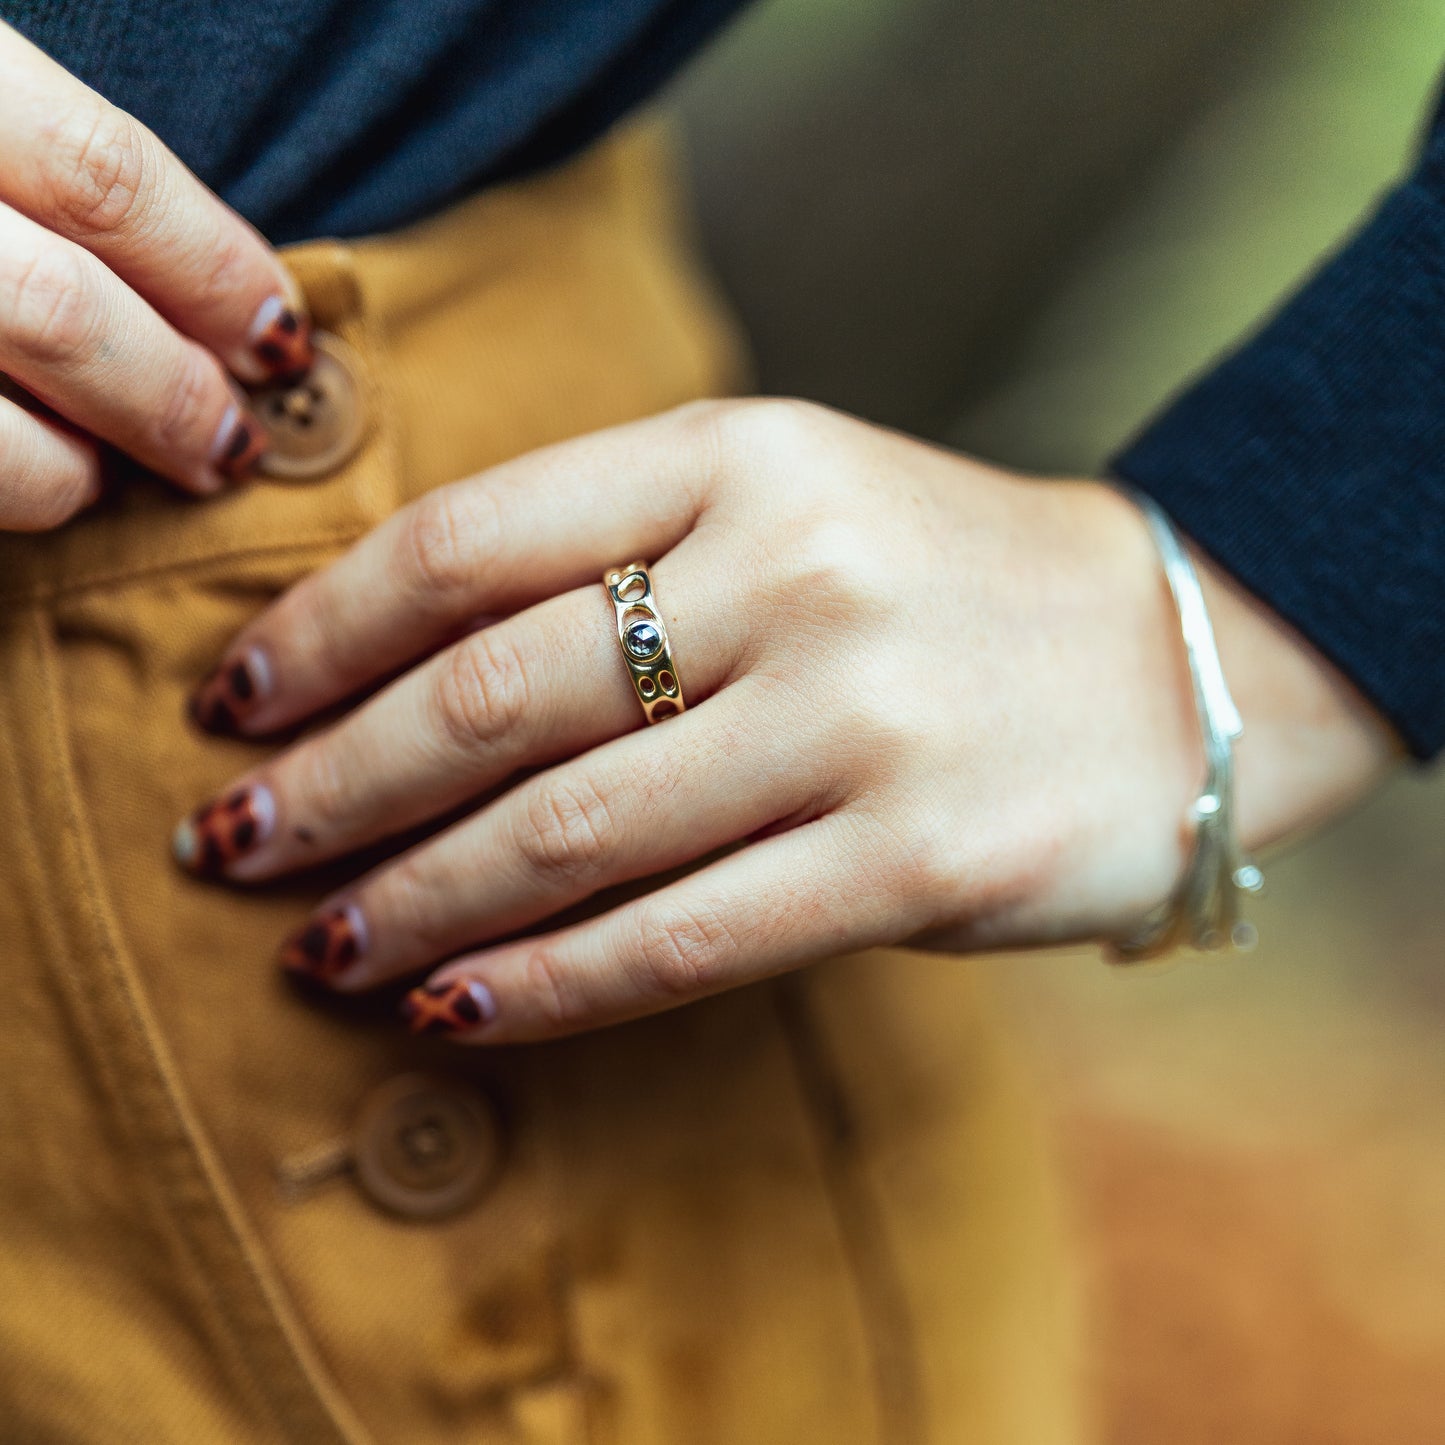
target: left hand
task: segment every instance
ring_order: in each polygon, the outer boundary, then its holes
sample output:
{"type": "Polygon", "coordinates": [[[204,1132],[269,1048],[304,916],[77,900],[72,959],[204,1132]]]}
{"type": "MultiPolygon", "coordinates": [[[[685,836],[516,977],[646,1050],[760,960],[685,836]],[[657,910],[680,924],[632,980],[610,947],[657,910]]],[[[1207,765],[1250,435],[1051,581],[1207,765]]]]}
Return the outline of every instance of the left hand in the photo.
{"type": "MultiPolygon", "coordinates": [[[[953,949],[1077,939],[1125,930],[1176,883],[1188,842],[1184,813],[1202,774],[1202,754],[1176,625],[1148,536],[1132,505],[1102,484],[1026,480],[804,403],[704,403],[540,451],[424,497],[277,602],[242,633],[196,699],[201,721],[258,736],[294,724],[410,666],[342,719],[253,770],[178,830],[177,853],[192,869],[247,883],[276,877],[464,810],[464,816],[331,898],[283,951],[286,963],[350,992],[449,961],[408,999],[413,1024],[484,1043],[544,1038],[639,1015],[840,953],[902,939],[953,949]],[[600,574],[636,556],[649,559],[689,709],[658,728],[643,728],[600,574]],[[609,886],[651,878],[742,843],[704,866],[582,922],[512,937],[609,886]]],[[[1240,754],[1240,805],[1246,843],[1256,843],[1357,792],[1390,753],[1383,730],[1321,661],[1258,605],[1211,583],[1222,652],[1257,751],[1240,754]]]]}

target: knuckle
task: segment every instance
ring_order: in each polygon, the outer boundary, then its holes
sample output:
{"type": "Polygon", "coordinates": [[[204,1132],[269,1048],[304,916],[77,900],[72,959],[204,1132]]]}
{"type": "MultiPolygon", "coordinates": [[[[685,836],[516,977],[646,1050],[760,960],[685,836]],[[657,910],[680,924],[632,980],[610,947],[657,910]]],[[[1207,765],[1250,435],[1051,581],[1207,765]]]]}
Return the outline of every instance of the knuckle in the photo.
{"type": "Polygon", "coordinates": [[[816,516],[799,521],[778,557],[779,600],[806,613],[807,617],[837,635],[888,611],[887,578],[877,563],[873,540],[862,525],[829,507],[816,516]]]}
{"type": "Polygon", "coordinates": [[[691,450],[714,456],[722,453],[726,445],[740,430],[734,422],[754,404],[751,400],[736,398],[709,398],[686,402],[672,409],[670,416],[683,443],[691,450]]]}
{"type": "Polygon", "coordinates": [[[483,631],[455,646],[443,664],[438,675],[435,708],[444,735],[465,753],[507,735],[520,723],[528,708],[528,686],[523,667],[513,649],[500,643],[489,631],[483,631]]]}
{"type": "Polygon", "coordinates": [[[916,754],[919,736],[934,720],[921,704],[913,710],[899,705],[899,698],[905,695],[905,679],[889,671],[880,671],[879,675],[863,682],[855,689],[840,721],[842,734],[856,739],[861,751],[876,758],[880,762],[892,763],[916,754]]]}
{"type": "Polygon", "coordinates": [[[824,747],[836,770],[835,776],[845,780],[843,790],[855,797],[892,785],[911,787],[910,772],[918,759],[920,730],[927,727],[929,722],[900,704],[899,699],[914,692],[905,678],[890,687],[884,682],[863,685],[854,695],[844,700],[823,732],[824,747]]]}
{"type": "Polygon", "coordinates": [[[531,871],[553,885],[565,887],[589,882],[601,874],[618,840],[615,820],[603,796],[587,781],[575,779],[565,783],[553,783],[533,794],[525,804],[519,847],[522,858],[531,871]]]}
{"type": "Polygon", "coordinates": [[[465,908],[460,901],[466,897],[467,865],[438,855],[435,849],[407,852],[388,866],[369,890],[362,909],[379,932],[386,932],[409,958],[427,962],[452,954],[467,942],[465,908]]]}
{"type": "Polygon", "coordinates": [[[34,365],[46,367],[64,366],[92,348],[101,309],[97,304],[92,266],[85,254],[65,243],[43,244],[12,268],[5,281],[9,300],[5,308],[9,344],[34,365]]]}
{"type": "Polygon", "coordinates": [[[214,365],[200,349],[186,348],[178,370],[171,379],[155,424],[155,439],[164,453],[185,455],[206,447],[210,440],[209,431],[219,424],[219,410],[224,404],[216,395],[226,387],[214,365]]]}
{"type": "Polygon", "coordinates": [[[87,102],[56,126],[54,152],[59,168],[47,218],[55,228],[83,238],[117,233],[133,221],[146,179],[148,144],[146,134],[138,122],[121,110],[103,102],[87,102]]]}
{"type": "Polygon", "coordinates": [[[366,904],[367,919],[391,931],[396,938],[406,940],[408,948],[419,955],[433,956],[440,951],[439,916],[437,893],[428,875],[412,854],[406,854],[389,867],[375,886],[375,891],[366,904]]]}
{"type": "Polygon", "coordinates": [[[354,815],[354,791],[348,780],[355,775],[344,760],[335,734],[324,736],[305,746],[298,758],[301,765],[293,802],[289,806],[293,811],[302,812],[322,839],[332,839],[346,831],[354,815]]]}
{"type": "Polygon", "coordinates": [[[958,848],[945,843],[942,833],[910,837],[900,850],[896,860],[893,875],[898,904],[905,909],[921,909],[928,918],[940,914],[957,896],[963,869],[958,848]]]}
{"type": "Polygon", "coordinates": [[[309,574],[291,588],[265,615],[265,632],[278,639],[285,638],[289,647],[304,661],[319,688],[339,687],[344,694],[355,685],[348,668],[359,647],[349,605],[350,597],[329,568],[309,574]]]}
{"type": "Polygon", "coordinates": [[[782,460],[790,458],[802,450],[815,450],[832,414],[827,408],[814,403],[787,397],[763,397],[720,403],[714,421],[731,445],[782,460]]]}
{"type": "Polygon", "coordinates": [[[745,400],[735,397],[703,397],[682,402],[673,406],[667,414],[680,428],[710,429],[718,425],[721,419],[737,408],[747,404],[745,400]]]}
{"type": "Polygon", "coordinates": [[[908,816],[901,816],[893,809],[867,813],[866,835],[858,839],[857,853],[860,860],[866,860],[866,874],[898,917],[923,927],[955,908],[963,879],[976,877],[986,851],[977,840],[963,840],[941,805],[920,799],[908,816]]]}
{"type": "Polygon", "coordinates": [[[523,970],[523,984],[527,995],[532,1001],[547,1032],[561,1034],[573,1031],[585,1021],[585,1001],[570,970],[546,946],[537,946],[530,955],[523,970]]]}
{"type": "Polygon", "coordinates": [[[229,227],[223,227],[219,236],[206,232],[205,242],[186,266],[188,276],[187,291],[191,301],[199,307],[218,307],[229,303],[253,283],[255,267],[242,235],[229,227]]]}
{"type": "MultiPolygon", "coordinates": [[[[720,494],[730,492],[748,496],[779,473],[786,473],[789,497],[805,486],[816,469],[799,465],[802,451],[821,435],[820,420],[834,415],[823,406],[787,398],[709,398],[681,405],[671,412],[678,449],[695,463],[688,475],[696,476],[694,502],[700,512],[720,494]]],[[[776,492],[769,492],[770,506],[776,502],[776,492]]]]}
{"type": "Polygon", "coordinates": [[[699,907],[684,908],[675,904],[655,902],[643,908],[638,920],[637,985],[648,996],[670,999],[690,998],[712,993],[722,986],[741,948],[737,936],[717,912],[699,907]]]}
{"type": "Polygon", "coordinates": [[[400,561],[407,587],[425,606],[445,609],[460,595],[473,590],[479,569],[494,553],[498,529],[494,502],[486,489],[447,487],[427,495],[412,508],[405,525],[400,561]]]}
{"type": "Polygon", "coordinates": [[[847,592],[857,585],[866,569],[870,551],[867,538],[850,520],[830,514],[815,518],[803,528],[795,541],[792,558],[793,569],[800,579],[825,585],[829,592],[847,592]]]}

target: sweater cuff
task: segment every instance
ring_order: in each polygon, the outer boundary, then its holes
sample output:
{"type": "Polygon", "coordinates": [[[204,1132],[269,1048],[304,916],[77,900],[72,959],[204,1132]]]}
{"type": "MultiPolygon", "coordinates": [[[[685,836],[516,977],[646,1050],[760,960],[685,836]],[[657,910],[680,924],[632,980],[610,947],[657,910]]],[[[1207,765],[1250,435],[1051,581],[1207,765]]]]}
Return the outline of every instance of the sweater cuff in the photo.
{"type": "Polygon", "coordinates": [[[1111,471],[1153,497],[1203,549],[1328,656],[1392,723],[1417,759],[1431,758],[1445,746],[1445,164],[1429,155],[1419,173],[1390,195],[1371,221],[1249,342],[1186,391],[1114,460],[1111,471]]]}

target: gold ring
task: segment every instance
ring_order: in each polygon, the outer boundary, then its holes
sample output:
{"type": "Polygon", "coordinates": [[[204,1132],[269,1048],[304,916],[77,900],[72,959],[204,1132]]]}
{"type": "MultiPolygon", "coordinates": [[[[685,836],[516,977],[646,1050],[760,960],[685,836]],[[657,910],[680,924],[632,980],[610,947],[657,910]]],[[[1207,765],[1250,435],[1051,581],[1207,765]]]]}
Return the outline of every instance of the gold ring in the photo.
{"type": "Polygon", "coordinates": [[[642,562],[635,562],[607,570],[602,579],[615,608],[619,642],[637,696],[649,725],[686,710],[678,672],[672,658],[666,628],[655,601],[648,565],[642,562]]]}

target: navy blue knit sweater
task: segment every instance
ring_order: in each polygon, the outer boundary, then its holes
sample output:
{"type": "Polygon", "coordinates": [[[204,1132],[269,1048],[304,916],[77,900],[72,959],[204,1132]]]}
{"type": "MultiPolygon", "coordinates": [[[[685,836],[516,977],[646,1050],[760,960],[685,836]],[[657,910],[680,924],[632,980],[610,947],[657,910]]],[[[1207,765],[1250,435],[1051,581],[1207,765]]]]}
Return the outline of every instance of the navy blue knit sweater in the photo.
{"type": "Polygon", "coordinates": [[[1417,758],[1429,758],[1445,747],[1445,118],[1439,113],[1415,169],[1350,241],[1251,339],[1187,390],[1113,461],[1113,471],[1156,499],[1201,546],[1331,658],[1391,721],[1417,758]]]}
{"type": "Polygon", "coordinates": [[[659,86],[744,0],[0,0],[0,15],[43,50],[161,136],[206,183],[277,243],[319,236],[360,236],[405,225],[491,182],[545,166],[586,143],[659,86]]]}
{"type": "MultiPolygon", "coordinates": [[[[546,165],[582,145],[657,86],[742,0],[104,0],[0,0],[0,16],[163,137],[210,185],[278,242],[318,234],[355,235],[402,225],[494,180],[546,165]]],[[[1417,168],[1355,237],[1251,340],[1186,392],[1113,462],[1116,473],[1157,498],[1195,540],[1329,656],[1393,724],[1421,759],[1445,748],[1445,126],[1435,126],[1417,168]]]]}

